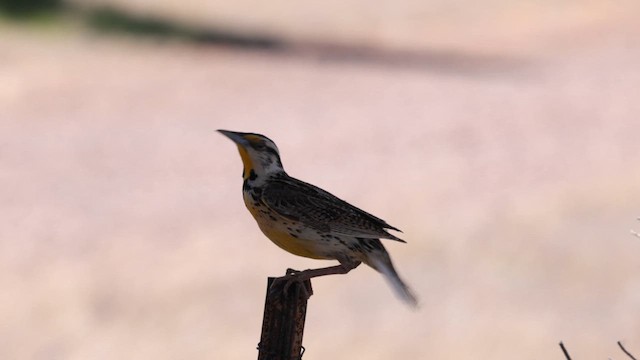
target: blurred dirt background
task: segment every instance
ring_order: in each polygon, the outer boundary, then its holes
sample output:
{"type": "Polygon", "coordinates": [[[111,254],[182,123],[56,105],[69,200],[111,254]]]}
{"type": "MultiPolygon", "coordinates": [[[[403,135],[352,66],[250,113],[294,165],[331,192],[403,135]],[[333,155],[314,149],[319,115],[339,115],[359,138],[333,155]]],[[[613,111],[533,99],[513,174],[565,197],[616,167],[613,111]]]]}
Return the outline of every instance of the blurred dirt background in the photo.
{"type": "Polygon", "coordinates": [[[379,274],[363,266],[347,276],[315,279],[305,334],[306,359],[562,359],[558,343],[562,339],[575,359],[624,358],[614,342],[621,340],[636,357],[640,353],[640,241],[629,230],[640,230],[640,95],[640,2],[609,0],[577,1],[340,1],[306,2],[244,0],[232,2],[195,0],[47,2],[43,9],[20,8],[24,3],[4,0],[0,34],[0,359],[244,359],[256,357],[267,276],[283,274],[287,266],[300,269],[332,265],[286,254],[263,237],[241,201],[241,161],[233,144],[215,132],[218,128],[267,134],[279,145],[284,165],[291,175],[316,184],[403,229],[407,244],[387,243],[400,272],[420,296],[421,308],[414,312],[397,300],[379,274]]]}

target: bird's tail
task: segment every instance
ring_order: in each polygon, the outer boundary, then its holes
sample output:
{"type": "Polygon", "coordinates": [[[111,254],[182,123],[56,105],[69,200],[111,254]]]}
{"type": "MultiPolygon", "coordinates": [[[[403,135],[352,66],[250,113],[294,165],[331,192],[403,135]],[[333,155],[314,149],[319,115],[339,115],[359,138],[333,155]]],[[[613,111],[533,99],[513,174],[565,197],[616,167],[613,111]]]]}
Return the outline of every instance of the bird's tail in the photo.
{"type": "Polygon", "coordinates": [[[396,293],[401,299],[414,308],[418,306],[418,301],[412,290],[407,286],[399,276],[394,267],[389,256],[385,251],[384,253],[370,254],[368,261],[369,265],[384,275],[396,293]]]}

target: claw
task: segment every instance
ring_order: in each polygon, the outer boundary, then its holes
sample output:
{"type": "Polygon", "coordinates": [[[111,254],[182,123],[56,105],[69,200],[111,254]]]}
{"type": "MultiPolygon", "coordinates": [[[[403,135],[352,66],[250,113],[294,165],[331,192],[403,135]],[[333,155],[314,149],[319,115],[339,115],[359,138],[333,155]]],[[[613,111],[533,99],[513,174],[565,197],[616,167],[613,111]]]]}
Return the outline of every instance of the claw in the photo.
{"type": "Polygon", "coordinates": [[[287,269],[286,274],[284,276],[274,279],[270,288],[269,296],[275,296],[281,292],[285,297],[288,296],[288,291],[293,283],[298,283],[300,290],[301,294],[305,299],[309,299],[313,292],[311,288],[307,288],[305,283],[307,279],[300,275],[305,272],[292,269],[287,269]],[[283,286],[280,292],[278,287],[283,286]]]}

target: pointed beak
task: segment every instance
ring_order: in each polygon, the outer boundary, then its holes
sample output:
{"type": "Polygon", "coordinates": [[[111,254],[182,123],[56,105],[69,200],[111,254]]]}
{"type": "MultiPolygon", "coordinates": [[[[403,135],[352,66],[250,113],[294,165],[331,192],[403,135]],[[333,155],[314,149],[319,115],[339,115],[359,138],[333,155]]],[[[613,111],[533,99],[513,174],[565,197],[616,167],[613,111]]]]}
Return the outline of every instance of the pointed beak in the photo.
{"type": "Polygon", "coordinates": [[[237,144],[241,146],[245,146],[249,144],[248,140],[245,139],[243,133],[236,132],[225,130],[216,130],[227,137],[233,141],[237,144]]]}

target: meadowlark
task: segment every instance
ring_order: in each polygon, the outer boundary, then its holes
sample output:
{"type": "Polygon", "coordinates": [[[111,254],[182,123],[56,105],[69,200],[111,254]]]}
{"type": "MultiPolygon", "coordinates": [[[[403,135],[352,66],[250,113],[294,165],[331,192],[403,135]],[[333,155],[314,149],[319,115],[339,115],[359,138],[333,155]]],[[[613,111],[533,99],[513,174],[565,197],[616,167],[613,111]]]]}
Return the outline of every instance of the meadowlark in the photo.
{"type": "Polygon", "coordinates": [[[389,239],[402,242],[406,242],[389,233],[386,229],[401,231],[382,220],[315,186],[289,176],[284,170],[277,146],[272,140],[260,134],[235,132],[224,130],[217,130],[236,143],[244,166],[243,173],[243,197],[246,206],[255,219],[262,232],[273,242],[281,248],[293,254],[309,258],[337,260],[340,264],[336,266],[301,271],[294,274],[297,280],[302,281],[315,277],[334,274],[345,274],[363,263],[373,268],[384,275],[401,299],[414,306],[417,304],[417,299],[407,285],[402,281],[394,268],[391,260],[380,239],[389,239]]]}

